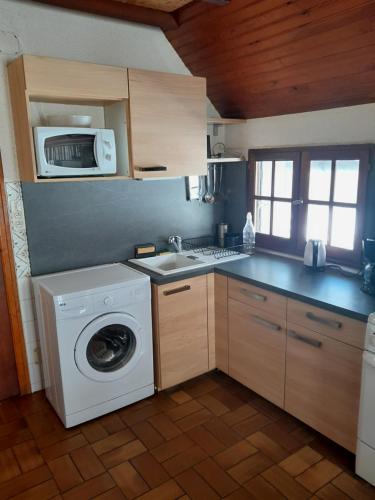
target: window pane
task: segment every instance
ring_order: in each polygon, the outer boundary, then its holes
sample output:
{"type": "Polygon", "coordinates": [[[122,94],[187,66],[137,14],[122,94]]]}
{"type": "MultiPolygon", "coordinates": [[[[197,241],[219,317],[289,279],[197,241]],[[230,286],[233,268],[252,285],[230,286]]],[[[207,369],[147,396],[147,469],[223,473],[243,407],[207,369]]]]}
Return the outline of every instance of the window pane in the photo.
{"type": "Polygon", "coordinates": [[[333,207],[332,220],[331,245],[337,247],[350,250],[353,250],[354,246],[354,241],[356,221],[356,208],[337,207],[333,207]]]}
{"type": "Polygon", "coordinates": [[[282,198],[292,198],[293,174],[293,161],[276,161],[275,165],[274,196],[282,198]]]}
{"type": "Polygon", "coordinates": [[[274,202],[273,209],[273,222],[272,235],[285,238],[290,238],[291,226],[291,203],[287,202],[280,202],[276,201],[278,202],[274,202]]]}
{"type": "Polygon", "coordinates": [[[334,201],[346,203],[356,203],[357,201],[358,180],[359,172],[359,160],[337,160],[336,163],[335,182],[334,191],[334,201]]]}
{"type": "Polygon", "coordinates": [[[310,200],[324,201],[328,201],[330,199],[331,179],[331,170],[332,164],[331,160],[314,160],[310,162],[309,192],[308,196],[310,200]]]}
{"type": "Polygon", "coordinates": [[[255,191],[255,195],[262,196],[271,196],[272,174],[272,161],[257,161],[256,164],[256,170],[255,191]]]}
{"type": "Polygon", "coordinates": [[[255,200],[255,231],[264,234],[270,234],[270,220],[271,206],[271,202],[266,200],[255,200]]]}
{"type": "Polygon", "coordinates": [[[318,205],[308,204],[307,219],[306,240],[313,239],[318,239],[322,240],[327,244],[327,240],[329,221],[329,207],[324,205],[318,205]]]}

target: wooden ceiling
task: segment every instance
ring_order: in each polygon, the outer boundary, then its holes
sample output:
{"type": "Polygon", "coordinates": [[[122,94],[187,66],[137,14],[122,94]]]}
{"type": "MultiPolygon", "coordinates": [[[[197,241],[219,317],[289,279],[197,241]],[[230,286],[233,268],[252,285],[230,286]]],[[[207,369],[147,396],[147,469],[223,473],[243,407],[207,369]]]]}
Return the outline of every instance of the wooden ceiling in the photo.
{"type": "Polygon", "coordinates": [[[180,10],[177,17],[179,27],[165,33],[184,62],[194,75],[207,77],[209,98],[222,116],[248,118],[269,116],[366,103],[375,101],[375,0],[233,0],[227,5],[219,8],[209,4],[193,3],[180,10]]]}

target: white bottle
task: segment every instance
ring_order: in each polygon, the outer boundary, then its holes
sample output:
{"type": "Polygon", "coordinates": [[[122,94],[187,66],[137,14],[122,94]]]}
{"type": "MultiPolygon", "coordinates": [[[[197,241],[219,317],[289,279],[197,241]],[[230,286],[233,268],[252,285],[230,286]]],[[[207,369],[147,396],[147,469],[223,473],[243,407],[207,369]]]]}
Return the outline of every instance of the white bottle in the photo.
{"type": "Polygon", "coordinates": [[[252,214],[248,211],[246,218],[246,223],[243,230],[243,243],[245,247],[244,248],[245,253],[253,254],[255,251],[255,231],[252,219],[252,214]]]}

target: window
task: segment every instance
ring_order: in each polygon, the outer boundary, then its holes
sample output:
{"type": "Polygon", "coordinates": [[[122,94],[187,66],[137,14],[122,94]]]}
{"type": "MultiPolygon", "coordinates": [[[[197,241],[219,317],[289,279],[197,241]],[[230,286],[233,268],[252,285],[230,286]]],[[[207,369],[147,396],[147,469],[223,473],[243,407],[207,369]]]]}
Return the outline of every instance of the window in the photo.
{"type": "Polygon", "coordinates": [[[305,244],[308,239],[321,239],[326,243],[328,259],[346,264],[359,264],[360,260],[363,225],[366,180],[369,162],[369,148],[362,146],[342,146],[333,148],[326,147],[304,148],[299,151],[293,150],[259,150],[250,152],[250,165],[251,209],[254,215],[258,246],[302,255],[305,244]]]}

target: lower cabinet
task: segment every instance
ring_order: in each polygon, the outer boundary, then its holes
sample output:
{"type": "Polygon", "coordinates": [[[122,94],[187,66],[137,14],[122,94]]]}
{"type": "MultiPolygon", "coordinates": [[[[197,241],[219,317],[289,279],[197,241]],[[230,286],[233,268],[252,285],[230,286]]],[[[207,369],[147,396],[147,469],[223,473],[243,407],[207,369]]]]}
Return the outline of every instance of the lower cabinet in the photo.
{"type": "Polygon", "coordinates": [[[285,320],[241,302],[229,298],[228,303],[229,327],[229,375],[270,401],[281,407],[284,405],[285,363],[286,336],[285,320]]]}
{"type": "Polygon", "coordinates": [[[356,447],[357,427],[361,378],[362,350],[335,340],[294,324],[288,323],[286,359],[285,410],[287,411],[339,444],[354,452],[356,447]]]}
{"type": "MultiPolygon", "coordinates": [[[[165,389],[192,378],[209,370],[209,327],[208,306],[213,297],[208,295],[210,275],[204,275],[164,285],[153,285],[153,306],[156,379],[157,389],[165,389]]],[[[213,350],[215,346],[210,346],[213,350]]]]}

